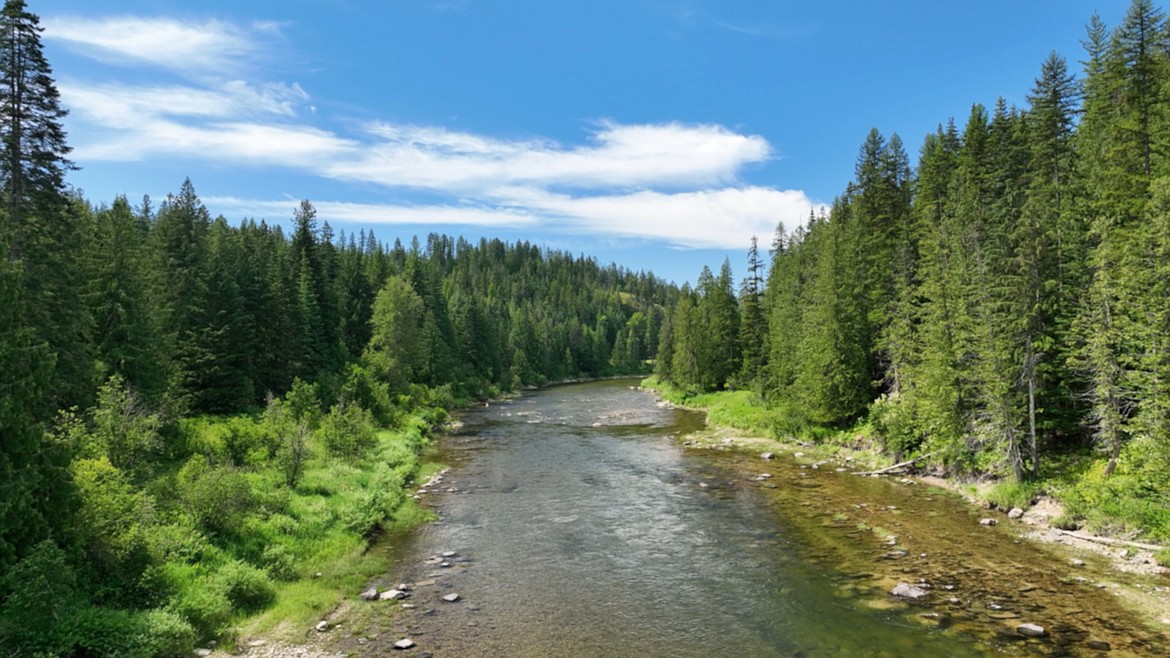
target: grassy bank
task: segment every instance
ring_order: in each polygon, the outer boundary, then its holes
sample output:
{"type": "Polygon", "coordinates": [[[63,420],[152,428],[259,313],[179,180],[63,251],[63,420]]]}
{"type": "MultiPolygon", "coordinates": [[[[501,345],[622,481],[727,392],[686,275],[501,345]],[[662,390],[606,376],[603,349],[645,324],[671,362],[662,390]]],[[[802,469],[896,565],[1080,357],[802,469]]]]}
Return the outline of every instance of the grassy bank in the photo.
{"type": "Polygon", "coordinates": [[[392,400],[384,394],[367,406],[342,402],[323,408],[314,386],[298,382],[284,399],[271,399],[265,409],[251,414],[166,419],[162,412],[146,410],[120,382],[105,388],[98,406],[83,416],[63,416],[53,438],[78,456],[69,464],[85,554],[71,555],[47,541],[4,576],[12,593],[0,611],[0,638],[18,655],[74,655],[146,658],[189,655],[193,648],[213,642],[230,647],[241,633],[298,636],[387,566],[384,557],[367,549],[380,534],[413,527],[432,518],[410,496],[414,483],[442,466],[422,462],[431,428],[445,420],[447,396],[420,388],[392,400]]]}
{"type": "MultiPolygon", "coordinates": [[[[1111,475],[1105,475],[1106,457],[1087,450],[1054,455],[1042,463],[1040,478],[1022,482],[999,476],[992,470],[962,473],[949,472],[941,462],[925,458],[915,466],[948,479],[952,487],[961,491],[971,500],[1005,511],[1015,507],[1026,509],[1045,496],[1056,500],[1066,512],[1054,524],[1065,529],[1083,529],[1107,535],[1170,544],[1170,510],[1165,489],[1149,476],[1151,462],[1159,458],[1141,441],[1133,441],[1124,449],[1118,470],[1111,475]]],[[[864,418],[848,428],[830,428],[793,422],[783,408],[769,407],[760,396],[750,391],[725,391],[695,394],[653,377],[644,380],[641,386],[655,391],[664,399],[680,407],[705,410],[710,427],[706,441],[728,434],[771,440],[776,447],[802,451],[812,460],[848,459],[871,470],[894,464],[894,457],[885,451],[879,424],[864,418]]],[[[1170,565],[1170,551],[1165,551],[1157,558],[1165,565],[1170,565]]],[[[752,450],[767,444],[750,442],[752,450]]]]}

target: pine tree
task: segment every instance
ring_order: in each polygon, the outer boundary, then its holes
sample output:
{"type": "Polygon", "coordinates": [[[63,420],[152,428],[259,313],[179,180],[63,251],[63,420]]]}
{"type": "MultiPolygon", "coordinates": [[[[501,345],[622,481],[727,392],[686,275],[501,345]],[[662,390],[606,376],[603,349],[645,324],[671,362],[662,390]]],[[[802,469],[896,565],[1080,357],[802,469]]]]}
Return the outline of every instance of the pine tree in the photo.
{"type": "Polygon", "coordinates": [[[60,105],[51,68],[43,54],[40,36],[43,30],[36,15],[28,12],[24,0],[7,0],[0,15],[0,49],[0,134],[4,153],[0,160],[0,179],[7,209],[8,233],[8,256],[11,261],[22,258],[27,251],[52,240],[55,219],[64,207],[64,174],[74,166],[66,157],[70,151],[61,122],[68,113],[60,105]]]}
{"type": "Polygon", "coordinates": [[[147,232],[124,197],[118,197],[111,208],[102,208],[92,213],[86,227],[85,273],[88,284],[86,299],[93,325],[91,332],[94,353],[101,365],[101,376],[106,379],[113,374],[120,374],[135,389],[150,399],[156,398],[165,388],[165,353],[160,348],[160,334],[150,312],[149,286],[151,269],[146,250],[147,232]]]}
{"type": "Polygon", "coordinates": [[[27,11],[24,0],[8,0],[0,14],[0,149],[0,192],[6,212],[0,216],[0,229],[9,262],[20,262],[27,323],[55,355],[55,374],[42,406],[47,414],[54,408],[86,403],[91,398],[94,381],[91,358],[86,349],[89,322],[79,293],[84,287],[76,257],[80,251],[79,204],[65,193],[64,174],[74,167],[67,157],[70,151],[61,122],[67,113],[61,106],[51,69],[42,52],[40,18],[27,11]]]}
{"type": "Polygon", "coordinates": [[[752,236],[749,248],[747,272],[741,283],[739,302],[741,312],[740,323],[739,343],[742,355],[740,373],[739,377],[745,384],[752,385],[762,381],[765,359],[767,323],[763,307],[764,267],[759,255],[757,237],[752,236]]]}

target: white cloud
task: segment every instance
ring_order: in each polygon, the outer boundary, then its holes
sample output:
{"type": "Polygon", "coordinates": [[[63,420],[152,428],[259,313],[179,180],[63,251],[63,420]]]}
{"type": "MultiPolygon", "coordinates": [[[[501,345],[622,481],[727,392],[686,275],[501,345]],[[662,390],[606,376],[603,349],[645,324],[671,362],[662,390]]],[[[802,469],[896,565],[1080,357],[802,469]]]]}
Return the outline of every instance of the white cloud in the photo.
{"type": "MultiPolygon", "coordinates": [[[[258,35],[279,34],[279,23],[263,23],[244,28],[221,22],[183,23],[177,20],[125,17],[96,20],[68,19],[47,20],[48,34],[98,59],[118,63],[148,63],[180,74],[155,85],[66,80],[60,86],[64,104],[72,110],[67,127],[75,142],[74,158],[80,162],[147,162],[161,158],[204,160],[221,167],[230,165],[277,168],[360,185],[367,194],[372,185],[397,194],[422,189],[434,203],[364,204],[335,201],[315,202],[322,218],[367,224],[456,225],[505,228],[536,227],[578,235],[650,239],[690,248],[743,248],[754,234],[767,240],[778,222],[801,223],[814,205],[802,192],[743,184],[740,172],[773,159],[772,146],[761,136],[740,133],[718,124],[597,122],[582,143],[567,144],[540,137],[507,139],[439,127],[377,121],[352,135],[328,128],[299,84],[241,79],[230,62],[238,57],[264,54],[258,35]]],[[[283,219],[291,216],[296,203],[208,196],[208,207],[227,215],[283,219]]]]}
{"type": "Polygon", "coordinates": [[[46,18],[43,22],[45,38],[60,40],[79,51],[103,61],[120,64],[148,64],[186,73],[217,72],[237,68],[240,62],[256,54],[261,46],[255,38],[258,33],[272,34],[276,27],[275,23],[259,23],[247,30],[231,23],[215,20],[196,23],[167,18],[152,18],[124,16],[98,19],[71,17],[46,18]]]}
{"type": "MultiPolygon", "coordinates": [[[[367,204],[331,201],[312,202],[322,220],[341,221],[369,224],[421,225],[455,225],[503,228],[519,228],[538,224],[539,218],[523,209],[442,205],[417,205],[367,204]]],[[[245,199],[234,197],[206,197],[202,200],[210,209],[219,214],[277,220],[292,217],[300,202],[287,200],[271,201],[245,199]]]]}
{"type": "MultiPolygon", "coordinates": [[[[802,221],[816,205],[800,191],[781,191],[757,186],[675,193],[641,192],[631,194],[576,197],[523,188],[502,189],[494,200],[476,205],[447,205],[360,204],[341,202],[313,202],[321,219],[372,224],[417,225],[460,225],[499,228],[539,227],[573,234],[648,239],[686,248],[742,249],[754,235],[767,243],[779,222],[791,227],[802,221]]],[[[213,211],[235,216],[280,219],[290,217],[298,202],[287,200],[272,201],[210,197],[204,200],[213,211]]]]}
{"type": "Polygon", "coordinates": [[[484,190],[503,185],[529,184],[575,188],[615,188],[634,189],[646,186],[687,186],[719,184],[734,181],[739,170],[747,164],[763,162],[771,157],[770,145],[762,137],[740,135],[720,126],[671,123],[648,125],[622,125],[606,121],[593,135],[592,144],[568,147],[546,140],[501,141],[464,133],[454,133],[441,128],[381,124],[371,127],[371,133],[382,140],[371,144],[362,158],[332,163],[323,172],[338,179],[442,190],[484,190]]]}

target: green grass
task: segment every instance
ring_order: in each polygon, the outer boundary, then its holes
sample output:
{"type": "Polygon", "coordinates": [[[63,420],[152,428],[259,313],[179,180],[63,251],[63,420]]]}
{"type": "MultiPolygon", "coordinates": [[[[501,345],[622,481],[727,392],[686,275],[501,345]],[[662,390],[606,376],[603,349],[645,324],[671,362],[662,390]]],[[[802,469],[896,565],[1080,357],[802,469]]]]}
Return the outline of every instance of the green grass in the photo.
{"type": "Polygon", "coordinates": [[[684,407],[706,409],[708,422],[715,425],[761,436],[771,436],[774,423],[774,414],[767,407],[763,399],[752,391],[739,390],[694,394],[659,380],[653,376],[642,382],[642,386],[657,391],[663,398],[672,403],[684,407]]]}

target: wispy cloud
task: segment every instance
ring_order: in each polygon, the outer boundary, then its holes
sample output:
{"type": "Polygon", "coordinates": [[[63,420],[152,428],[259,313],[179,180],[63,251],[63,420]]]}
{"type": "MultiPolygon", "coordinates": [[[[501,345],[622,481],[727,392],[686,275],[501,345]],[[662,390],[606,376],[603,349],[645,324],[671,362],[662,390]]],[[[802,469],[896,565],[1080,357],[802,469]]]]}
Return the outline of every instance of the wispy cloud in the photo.
{"type": "Polygon", "coordinates": [[[85,54],[109,63],[128,65],[146,64],[186,73],[220,72],[236,68],[263,47],[259,34],[279,34],[279,24],[272,22],[257,23],[249,29],[223,21],[185,22],[170,18],[153,18],[122,16],[96,19],[73,17],[46,18],[43,22],[46,38],[58,40],[85,54]]]}
{"type": "MultiPolygon", "coordinates": [[[[421,225],[453,225],[501,228],[520,228],[540,224],[540,218],[523,209],[476,206],[371,204],[332,201],[313,201],[319,216],[332,220],[369,224],[421,225]]],[[[210,196],[203,199],[206,205],[221,214],[244,217],[288,218],[299,206],[300,201],[282,200],[263,200],[210,196]]]]}
{"type": "MultiPolygon", "coordinates": [[[[71,110],[69,128],[78,162],[147,162],[161,158],[195,160],[246,167],[279,168],[356,185],[367,194],[372,186],[402,199],[424,191],[428,201],[419,203],[361,204],[335,200],[313,200],[323,218],[372,224],[453,225],[508,228],[537,227],[581,235],[652,239],[684,247],[742,248],[753,235],[769,235],[779,221],[801,222],[814,204],[802,192],[747,185],[739,177],[744,168],[765,163],[775,156],[767,139],[718,125],[672,122],[627,124],[605,119],[589,125],[585,141],[568,144],[541,137],[506,139],[436,126],[373,121],[347,133],[313,114],[309,94],[297,83],[239,79],[229,61],[242,55],[263,56],[262,41],[250,38],[258,33],[279,33],[280,24],[270,23],[244,28],[217,21],[185,23],[176,20],[123,17],[94,20],[64,19],[49,22],[51,34],[96,59],[119,64],[149,64],[177,74],[155,85],[127,84],[116,77],[106,82],[63,79],[60,85],[63,101],[71,110]]],[[[207,197],[208,206],[227,215],[285,218],[292,215],[292,201],[207,197]]]]}
{"type": "MultiPolygon", "coordinates": [[[[361,204],[314,200],[319,216],[328,219],[373,224],[416,225],[459,225],[498,228],[537,227],[567,234],[646,239],[686,248],[743,248],[753,236],[769,237],[779,222],[791,224],[806,216],[816,205],[801,192],[754,187],[671,193],[646,191],[620,195],[573,196],[534,189],[513,189],[502,191],[496,197],[471,205],[449,205],[361,204]]],[[[297,203],[289,200],[266,200],[218,197],[204,199],[215,212],[242,217],[290,218],[297,203]]]]}

